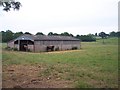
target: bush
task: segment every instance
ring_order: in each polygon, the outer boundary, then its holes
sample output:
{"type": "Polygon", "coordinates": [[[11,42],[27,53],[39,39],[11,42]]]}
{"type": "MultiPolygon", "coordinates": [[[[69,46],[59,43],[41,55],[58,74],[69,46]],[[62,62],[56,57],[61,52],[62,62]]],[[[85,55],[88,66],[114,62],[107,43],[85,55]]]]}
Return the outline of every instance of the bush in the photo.
{"type": "Polygon", "coordinates": [[[18,51],[18,49],[17,48],[5,47],[5,50],[12,51],[18,51]]]}
{"type": "Polygon", "coordinates": [[[4,47],[6,48],[4,49],[9,51],[13,50],[13,49],[9,47],[4,47]]]}
{"type": "Polygon", "coordinates": [[[88,35],[83,35],[75,37],[79,39],[83,42],[91,42],[96,41],[96,38],[94,36],[88,35]]]}
{"type": "Polygon", "coordinates": [[[14,51],[18,51],[18,49],[17,48],[13,48],[14,51]]]}

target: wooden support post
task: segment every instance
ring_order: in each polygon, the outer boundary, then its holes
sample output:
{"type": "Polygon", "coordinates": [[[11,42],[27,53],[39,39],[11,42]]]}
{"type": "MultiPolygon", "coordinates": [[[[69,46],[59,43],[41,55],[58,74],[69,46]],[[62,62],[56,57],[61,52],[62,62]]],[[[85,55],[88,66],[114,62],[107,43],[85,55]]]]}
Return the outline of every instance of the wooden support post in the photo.
{"type": "Polygon", "coordinates": [[[33,47],[35,53],[35,42],[34,40],[33,47]]]}
{"type": "Polygon", "coordinates": [[[15,41],[14,43],[14,49],[15,47],[15,41]]]}
{"type": "Polygon", "coordinates": [[[27,39],[27,45],[26,50],[28,53],[28,41],[27,39]]]}
{"type": "Polygon", "coordinates": [[[81,39],[80,41],[80,48],[78,49],[82,49],[81,43],[81,39]]]}
{"type": "Polygon", "coordinates": [[[20,40],[18,40],[18,49],[20,52],[20,40]]]}
{"type": "Polygon", "coordinates": [[[62,52],[62,47],[63,41],[61,41],[61,50],[62,52]]]}

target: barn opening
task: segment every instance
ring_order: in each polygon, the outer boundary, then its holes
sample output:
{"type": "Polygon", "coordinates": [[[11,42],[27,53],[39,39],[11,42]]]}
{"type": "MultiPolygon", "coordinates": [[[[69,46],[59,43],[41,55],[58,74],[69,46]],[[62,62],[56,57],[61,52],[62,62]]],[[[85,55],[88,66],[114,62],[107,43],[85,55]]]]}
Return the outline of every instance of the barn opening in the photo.
{"type": "Polygon", "coordinates": [[[18,40],[14,42],[14,44],[18,44],[19,46],[19,51],[29,51],[28,45],[29,46],[30,45],[34,45],[34,42],[30,40],[18,40]]]}
{"type": "Polygon", "coordinates": [[[47,45],[46,50],[47,52],[52,51],[54,51],[54,46],[52,45],[48,46],[47,45]]]}

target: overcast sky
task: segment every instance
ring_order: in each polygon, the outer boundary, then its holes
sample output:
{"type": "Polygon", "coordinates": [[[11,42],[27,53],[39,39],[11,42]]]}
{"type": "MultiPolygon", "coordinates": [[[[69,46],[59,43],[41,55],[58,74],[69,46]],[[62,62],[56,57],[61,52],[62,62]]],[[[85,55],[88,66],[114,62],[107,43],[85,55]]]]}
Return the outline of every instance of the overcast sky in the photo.
{"type": "Polygon", "coordinates": [[[67,32],[71,33],[74,35],[80,34],[81,35],[92,33],[93,34],[97,32],[98,33],[102,31],[108,33],[112,31],[118,31],[118,1],[120,0],[17,0],[20,1],[22,4],[22,6],[20,10],[18,11],[14,11],[12,10],[9,12],[2,11],[2,7],[0,7],[0,31],[11,30],[14,32],[18,32],[20,31],[25,32],[29,32],[33,34],[35,34],[38,32],[44,32],[42,33],[47,34],[50,32],[58,33],[67,32]]]}

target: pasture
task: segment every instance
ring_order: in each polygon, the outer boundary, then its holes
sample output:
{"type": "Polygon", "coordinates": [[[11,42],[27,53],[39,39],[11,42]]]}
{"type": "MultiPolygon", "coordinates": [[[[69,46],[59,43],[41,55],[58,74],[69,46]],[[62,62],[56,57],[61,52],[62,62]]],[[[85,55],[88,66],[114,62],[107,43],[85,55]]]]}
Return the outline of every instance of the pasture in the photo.
{"type": "Polygon", "coordinates": [[[82,46],[80,50],[64,51],[47,52],[39,53],[26,52],[12,51],[8,51],[4,49],[6,45],[7,44],[3,43],[2,57],[3,73],[3,87],[12,87],[33,88],[60,88],[110,88],[117,88],[118,86],[118,38],[107,38],[109,39],[105,39],[105,44],[102,44],[102,40],[101,39],[96,41],[97,42],[82,42],[81,45],[82,46]]]}

